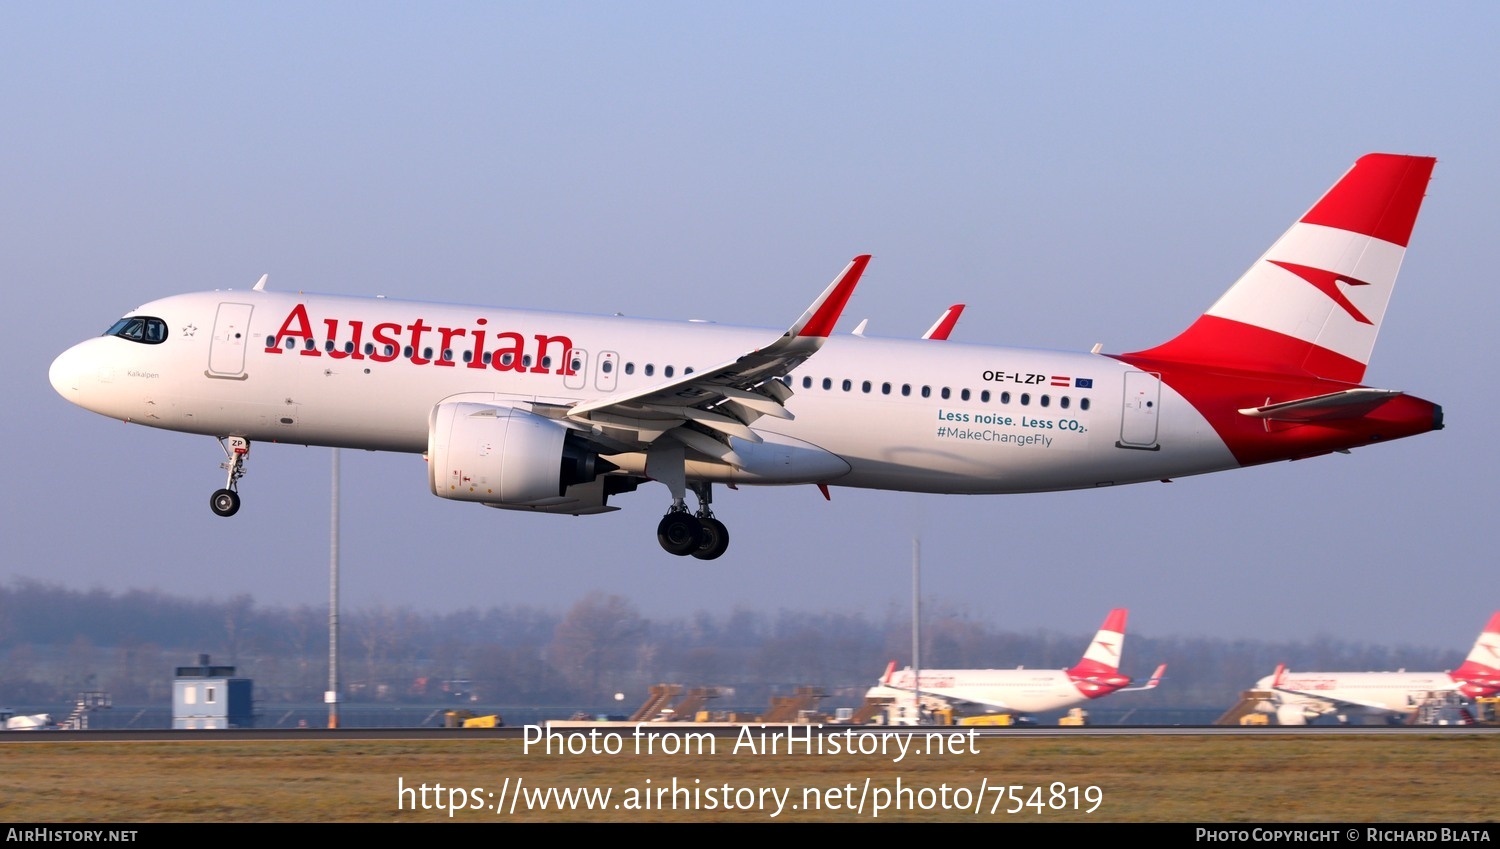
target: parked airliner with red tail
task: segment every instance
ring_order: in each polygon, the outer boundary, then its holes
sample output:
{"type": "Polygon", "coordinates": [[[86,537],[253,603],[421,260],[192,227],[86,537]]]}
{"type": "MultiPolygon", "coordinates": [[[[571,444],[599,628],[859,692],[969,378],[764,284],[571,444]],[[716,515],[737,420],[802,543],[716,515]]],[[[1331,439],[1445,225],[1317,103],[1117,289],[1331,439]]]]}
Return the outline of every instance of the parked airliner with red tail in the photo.
{"type": "MultiPolygon", "coordinates": [[[[60,395],[86,409],[131,423],[217,437],[227,454],[225,485],[210,497],[214,512],[229,517],[240,508],[239,483],[253,442],[282,442],[423,454],[434,495],[498,508],[579,515],[618,509],[610,500],[653,479],[667,485],[672,501],[658,528],[658,542],[673,554],[715,559],[728,547],[728,530],[712,511],[713,484],[841,486],[935,493],[1023,493],[1154,481],[1353,449],[1442,428],[1440,406],[1397,391],[1361,384],[1435,162],[1433,158],[1373,153],[1362,158],[1188,329],[1165,344],[1126,354],[1052,352],[918,339],[881,339],[833,330],[870,257],[856,257],[785,332],[726,326],[273,291],[264,276],[253,288],[177,295],[148,303],[55,359],[49,378],[60,395]]],[[[952,326],[941,321],[928,336],[943,340],[952,326]]]]}
{"type": "Polygon", "coordinates": [[[893,660],[879,684],[867,690],[866,699],[890,699],[897,708],[892,724],[922,724],[922,712],[935,710],[943,703],[978,707],[990,712],[1009,712],[1023,715],[1064,709],[1118,692],[1155,689],[1162,679],[1167,665],[1158,666],[1149,681],[1138,687],[1131,687],[1132,679],[1119,671],[1128,615],[1126,608],[1112,609],[1077,664],[1067,669],[911,669],[896,670],[893,660]],[[922,699],[922,710],[918,710],[917,699],[922,699]]]}
{"type": "Polygon", "coordinates": [[[1256,685],[1256,691],[1269,693],[1271,697],[1255,705],[1257,712],[1275,714],[1280,725],[1305,725],[1308,721],[1332,714],[1347,720],[1350,716],[1410,719],[1425,700],[1449,694],[1471,699],[1500,696],[1500,610],[1492,614],[1462,665],[1447,672],[1292,672],[1280,664],[1272,675],[1261,679],[1256,685]]]}

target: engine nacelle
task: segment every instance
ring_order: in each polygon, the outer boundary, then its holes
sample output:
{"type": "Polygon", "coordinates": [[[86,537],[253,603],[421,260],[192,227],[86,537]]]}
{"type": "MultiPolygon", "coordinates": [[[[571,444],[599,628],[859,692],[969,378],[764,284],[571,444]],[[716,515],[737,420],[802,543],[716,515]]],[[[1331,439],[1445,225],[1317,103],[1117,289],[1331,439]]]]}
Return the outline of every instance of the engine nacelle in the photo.
{"type": "Polygon", "coordinates": [[[1316,718],[1319,714],[1300,704],[1284,704],[1277,707],[1276,711],[1277,723],[1283,726],[1302,726],[1307,724],[1310,719],[1316,718]]]}
{"type": "Polygon", "coordinates": [[[467,402],[437,404],[429,415],[428,465],[430,490],[439,497],[494,505],[526,506],[559,498],[571,485],[593,481],[599,474],[615,468],[579,443],[563,424],[519,408],[467,402]]]}

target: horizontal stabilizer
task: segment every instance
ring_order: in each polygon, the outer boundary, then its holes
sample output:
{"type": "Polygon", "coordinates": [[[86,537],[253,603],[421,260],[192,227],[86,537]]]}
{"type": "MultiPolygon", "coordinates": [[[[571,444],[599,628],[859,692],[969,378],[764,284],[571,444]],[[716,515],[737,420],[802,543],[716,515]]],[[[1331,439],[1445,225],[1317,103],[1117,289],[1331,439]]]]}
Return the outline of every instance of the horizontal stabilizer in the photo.
{"type": "Polygon", "coordinates": [[[1239,410],[1241,414],[1252,417],[1287,422],[1305,422],[1361,418],[1393,398],[1402,395],[1402,391],[1367,388],[1356,388],[1338,392],[1239,410]]]}
{"type": "Polygon", "coordinates": [[[1158,666],[1146,683],[1138,687],[1131,687],[1123,688],[1120,692],[1138,691],[1155,689],[1162,681],[1168,664],[1163,663],[1158,666]]]}

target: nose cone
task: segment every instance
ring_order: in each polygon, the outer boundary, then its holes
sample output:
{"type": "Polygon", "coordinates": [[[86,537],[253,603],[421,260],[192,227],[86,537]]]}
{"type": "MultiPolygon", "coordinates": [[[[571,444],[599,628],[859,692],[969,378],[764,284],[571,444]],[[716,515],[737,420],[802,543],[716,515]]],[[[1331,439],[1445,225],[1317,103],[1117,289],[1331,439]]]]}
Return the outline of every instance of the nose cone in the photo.
{"type": "Polygon", "coordinates": [[[109,361],[99,349],[100,339],[89,339],[68,349],[55,358],[49,369],[49,380],[55,390],[66,400],[91,410],[102,383],[109,381],[112,370],[108,365],[109,361]]]}
{"type": "Polygon", "coordinates": [[[49,380],[55,391],[70,402],[78,403],[78,395],[81,383],[81,357],[78,351],[78,346],[74,346],[56,357],[49,368],[49,380]]]}

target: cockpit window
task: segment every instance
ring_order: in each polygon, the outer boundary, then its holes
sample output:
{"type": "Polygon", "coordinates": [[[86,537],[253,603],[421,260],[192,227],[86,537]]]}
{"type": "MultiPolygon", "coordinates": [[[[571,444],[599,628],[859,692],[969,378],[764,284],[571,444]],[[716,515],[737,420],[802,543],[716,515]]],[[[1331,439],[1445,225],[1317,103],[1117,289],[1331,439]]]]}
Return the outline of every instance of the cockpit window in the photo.
{"type": "Polygon", "coordinates": [[[129,340],[146,344],[159,344],[167,339],[167,327],[165,322],[158,318],[143,316],[130,316],[118,320],[104,335],[115,336],[129,340]]]}

